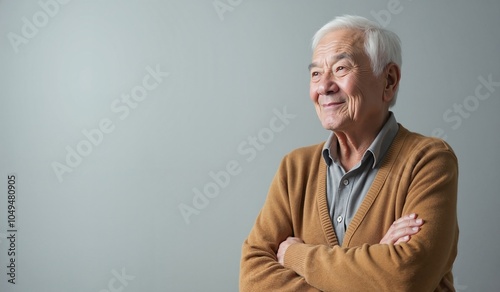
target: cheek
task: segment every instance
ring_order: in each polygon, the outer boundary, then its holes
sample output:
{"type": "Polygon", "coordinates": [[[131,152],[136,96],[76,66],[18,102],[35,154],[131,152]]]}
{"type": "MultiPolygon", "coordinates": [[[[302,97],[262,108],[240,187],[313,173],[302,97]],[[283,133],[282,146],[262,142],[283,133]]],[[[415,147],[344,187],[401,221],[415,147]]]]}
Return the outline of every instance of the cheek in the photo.
{"type": "Polygon", "coordinates": [[[346,97],[348,103],[351,107],[360,102],[360,98],[361,100],[363,95],[362,88],[360,88],[359,83],[355,78],[350,78],[352,79],[347,80],[341,85],[341,89],[344,93],[346,97]]]}
{"type": "Polygon", "coordinates": [[[356,76],[349,76],[349,77],[342,79],[337,82],[338,86],[340,87],[343,92],[350,94],[355,93],[358,86],[357,85],[359,84],[356,76]]]}

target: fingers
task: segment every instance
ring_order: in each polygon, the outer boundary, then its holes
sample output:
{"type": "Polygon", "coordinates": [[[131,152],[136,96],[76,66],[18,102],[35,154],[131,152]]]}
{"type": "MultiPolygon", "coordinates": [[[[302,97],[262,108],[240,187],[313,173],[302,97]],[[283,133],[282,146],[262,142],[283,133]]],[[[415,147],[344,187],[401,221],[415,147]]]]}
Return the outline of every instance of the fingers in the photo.
{"type": "Polygon", "coordinates": [[[407,242],[409,241],[410,237],[409,235],[406,235],[402,237],[397,240],[394,244],[398,244],[402,243],[407,242]]]}
{"type": "Polygon", "coordinates": [[[422,219],[418,218],[416,214],[411,214],[400,218],[393,223],[385,235],[380,242],[384,244],[397,244],[407,242],[411,239],[411,236],[419,232],[421,227],[424,222],[422,219]]]}
{"type": "Polygon", "coordinates": [[[414,213],[413,213],[406,216],[400,218],[393,223],[393,227],[394,225],[398,228],[404,227],[405,226],[409,227],[420,226],[423,224],[423,220],[419,218],[416,217],[418,216],[414,213]]]}

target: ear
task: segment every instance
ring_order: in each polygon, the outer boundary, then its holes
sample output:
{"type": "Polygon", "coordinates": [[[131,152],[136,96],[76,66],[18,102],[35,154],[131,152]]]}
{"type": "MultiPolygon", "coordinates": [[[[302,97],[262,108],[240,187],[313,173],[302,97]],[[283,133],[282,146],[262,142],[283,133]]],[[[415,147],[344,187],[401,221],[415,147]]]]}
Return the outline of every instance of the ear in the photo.
{"type": "Polygon", "coordinates": [[[394,97],[396,93],[399,86],[401,75],[400,69],[398,65],[394,63],[389,63],[386,67],[384,71],[384,76],[386,80],[384,91],[384,95],[383,97],[386,102],[390,103],[394,97]]]}

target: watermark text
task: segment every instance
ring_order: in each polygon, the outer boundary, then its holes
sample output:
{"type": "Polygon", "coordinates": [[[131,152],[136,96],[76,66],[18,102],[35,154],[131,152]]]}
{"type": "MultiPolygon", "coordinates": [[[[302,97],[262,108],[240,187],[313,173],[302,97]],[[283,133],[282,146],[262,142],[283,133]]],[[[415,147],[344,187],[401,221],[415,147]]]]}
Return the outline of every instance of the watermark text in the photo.
{"type": "MultiPolygon", "coordinates": [[[[473,94],[466,97],[459,103],[455,103],[449,108],[444,111],[442,117],[443,121],[450,126],[452,130],[457,130],[463,123],[464,119],[470,118],[472,113],[478,110],[481,102],[488,100],[500,85],[500,81],[494,81],[491,73],[486,78],[482,76],[477,77],[478,83],[474,90],[473,94]]],[[[441,138],[445,140],[448,138],[445,129],[438,127],[433,130],[431,134],[433,136],[441,138]]]]}
{"type": "MultiPolygon", "coordinates": [[[[200,214],[201,210],[206,209],[209,205],[211,200],[215,198],[220,194],[221,190],[227,187],[230,183],[232,178],[240,174],[243,170],[242,163],[235,158],[227,162],[224,169],[216,171],[210,171],[208,174],[211,179],[200,188],[194,187],[192,191],[194,195],[191,204],[179,203],[178,208],[186,224],[190,224],[191,220],[191,216],[200,214]]],[[[254,135],[250,135],[243,141],[239,143],[236,150],[239,155],[248,163],[254,161],[259,152],[264,150],[268,144],[274,141],[275,135],[283,131],[292,119],[296,118],[296,115],[288,113],[285,106],[282,111],[277,109],[273,109],[274,116],[271,117],[267,127],[263,127],[254,135]]]]}
{"type": "Polygon", "coordinates": [[[224,19],[224,14],[227,12],[233,12],[235,8],[236,7],[240,5],[243,1],[244,0],[216,0],[212,2],[214,8],[220,20],[223,21],[224,19]]]}
{"type": "Polygon", "coordinates": [[[20,30],[20,34],[13,32],[9,32],[7,36],[13,49],[14,49],[15,53],[19,53],[19,46],[28,44],[30,40],[37,36],[41,28],[46,27],[49,23],[51,18],[53,18],[60,12],[61,6],[67,4],[71,0],[48,0],[44,1],[42,0],[38,2],[40,9],[34,13],[30,19],[26,17],[22,17],[22,26],[20,30]]]}
{"type": "MultiPolygon", "coordinates": [[[[84,158],[89,156],[93,152],[94,148],[99,146],[103,141],[106,135],[111,133],[115,130],[116,125],[112,118],[105,117],[98,122],[98,126],[92,129],[84,129],[81,131],[83,138],[73,146],[68,145],[65,147],[66,153],[64,162],[54,161],[50,164],[59,182],[62,183],[66,174],[71,173],[83,162],[84,158]]],[[[169,72],[162,71],[159,64],[154,69],[148,65],[145,69],[147,73],[142,79],[142,83],[133,87],[129,93],[124,93],[120,97],[113,100],[110,106],[110,111],[118,116],[118,120],[124,120],[130,115],[131,111],[139,107],[140,103],[146,99],[151,91],[157,88],[159,84],[163,83],[164,79],[169,76],[169,72]]]]}
{"type": "Polygon", "coordinates": [[[108,292],[123,291],[129,284],[129,282],[134,280],[136,276],[130,275],[128,275],[125,270],[125,268],[122,268],[120,273],[114,269],[111,270],[111,274],[114,276],[108,281],[107,289],[102,289],[98,292],[108,292]]]}

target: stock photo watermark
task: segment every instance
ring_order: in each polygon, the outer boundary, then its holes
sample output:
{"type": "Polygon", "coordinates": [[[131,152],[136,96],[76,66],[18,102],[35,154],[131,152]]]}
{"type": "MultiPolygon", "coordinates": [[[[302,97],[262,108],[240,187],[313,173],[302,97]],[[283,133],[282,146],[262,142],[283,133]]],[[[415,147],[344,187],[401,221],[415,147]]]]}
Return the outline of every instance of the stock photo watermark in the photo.
{"type": "MultiPolygon", "coordinates": [[[[227,161],[226,166],[223,170],[211,171],[208,174],[211,179],[200,188],[196,187],[192,189],[193,193],[192,204],[179,203],[178,208],[186,224],[190,224],[191,220],[191,216],[200,214],[200,212],[208,207],[211,200],[219,196],[220,192],[230,184],[232,178],[240,174],[243,170],[242,163],[236,159],[227,161]]],[[[281,132],[290,124],[291,120],[296,118],[296,115],[288,113],[285,106],[282,111],[273,108],[274,115],[270,118],[267,127],[263,127],[254,135],[250,135],[244,140],[239,143],[237,147],[237,153],[248,163],[252,162],[257,157],[259,152],[264,150],[266,146],[274,141],[275,135],[281,132]]]]}
{"type": "MultiPolygon", "coordinates": [[[[474,112],[477,111],[481,103],[489,99],[500,85],[500,81],[494,81],[491,73],[486,78],[482,76],[477,76],[478,83],[474,90],[473,94],[466,97],[459,103],[455,103],[449,108],[444,111],[442,117],[443,121],[450,126],[452,130],[456,130],[460,128],[463,123],[464,119],[469,119],[474,112]]],[[[431,135],[445,140],[448,138],[445,129],[437,127],[432,131],[431,135]]]]}
{"type": "MultiPolygon", "coordinates": [[[[377,22],[384,27],[385,27],[391,22],[393,15],[397,15],[401,13],[403,11],[404,7],[399,0],[389,0],[387,3],[386,8],[378,11],[373,10],[370,12],[377,22]]],[[[413,0],[406,0],[410,2],[413,0]]]]}
{"type": "Polygon", "coordinates": [[[29,18],[23,16],[21,20],[22,24],[20,33],[10,32],[6,35],[15,53],[19,53],[19,48],[21,45],[25,45],[29,43],[29,41],[37,36],[40,30],[48,25],[51,19],[55,17],[60,11],[63,6],[72,0],[48,0],[44,1],[42,0],[37,2],[40,8],[29,18]]]}
{"type": "MultiPolygon", "coordinates": [[[[84,158],[89,156],[93,152],[94,148],[99,146],[103,142],[104,138],[115,130],[116,124],[112,118],[104,117],[97,122],[97,127],[92,129],[84,129],[81,131],[83,138],[73,146],[68,145],[65,147],[66,153],[64,162],[52,161],[51,166],[59,182],[62,183],[66,174],[71,173],[83,162],[84,158]]],[[[123,93],[121,97],[114,99],[110,105],[110,111],[114,114],[118,116],[118,120],[124,121],[133,110],[138,108],[141,103],[148,97],[149,93],[158,87],[170,73],[162,71],[158,63],[154,69],[150,66],[145,67],[147,73],[142,79],[142,83],[133,87],[128,93],[123,93]]]]}
{"type": "Polygon", "coordinates": [[[17,250],[16,250],[18,242],[16,237],[18,228],[17,223],[18,219],[17,214],[17,206],[16,202],[18,194],[17,191],[17,179],[18,179],[16,174],[11,173],[7,175],[7,205],[6,203],[7,209],[7,233],[5,238],[8,244],[7,255],[7,261],[8,265],[6,267],[7,269],[8,283],[12,284],[16,284],[16,272],[17,268],[16,256],[17,250]]]}
{"type": "Polygon", "coordinates": [[[224,19],[224,14],[227,12],[233,12],[235,8],[239,6],[243,1],[244,0],[216,0],[212,2],[212,4],[220,20],[223,21],[224,19]]]}
{"type": "Polygon", "coordinates": [[[108,281],[107,289],[102,289],[98,292],[109,292],[124,291],[125,288],[129,286],[129,282],[134,280],[135,276],[127,274],[125,268],[122,268],[120,273],[114,269],[111,270],[111,274],[114,276],[108,281]]]}

